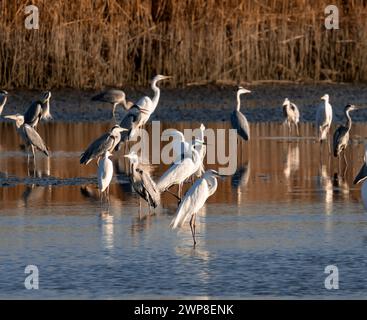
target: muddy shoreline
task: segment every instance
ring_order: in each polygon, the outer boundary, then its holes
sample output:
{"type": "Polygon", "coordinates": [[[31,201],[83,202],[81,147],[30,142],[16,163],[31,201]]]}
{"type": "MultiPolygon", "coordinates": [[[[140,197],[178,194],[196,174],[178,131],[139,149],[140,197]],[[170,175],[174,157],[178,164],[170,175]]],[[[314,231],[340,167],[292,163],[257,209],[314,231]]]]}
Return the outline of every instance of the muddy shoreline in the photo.
{"type": "MultiPolygon", "coordinates": [[[[250,122],[282,121],[282,101],[287,97],[299,106],[301,117],[301,122],[312,122],[315,118],[315,109],[323,94],[328,93],[334,110],[334,122],[344,122],[343,109],[346,104],[351,103],[363,108],[354,112],[352,116],[354,121],[360,122],[367,120],[367,84],[295,84],[273,84],[245,85],[253,92],[242,98],[241,110],[245,113],[250,122]]],[[[235,86],[221,86],[217,85],[191,86],[176,89],[165,88],[163,83],[159,105],[151,119],[171,122],[182,121],[196,121],[200,122],[213,121],[228,121],[231,113],[236,104],[235,86]]],[[[55,121],[78,122],[111,121],[111,105],[91,101],[91,97],[98,92],[92,90],[60,89],[52,90],[51,110],[55,121]]],[[[2,115],[24,112],[31,101],[39,97],[39,91],[19,90],[10,91],[10,96],[2,115]]],[[[152,91],[148,88],[132,88],[128,87],[123,89],[126,93],[128,100],[135,101],[143,95],[153,95],[152,91]]]]}

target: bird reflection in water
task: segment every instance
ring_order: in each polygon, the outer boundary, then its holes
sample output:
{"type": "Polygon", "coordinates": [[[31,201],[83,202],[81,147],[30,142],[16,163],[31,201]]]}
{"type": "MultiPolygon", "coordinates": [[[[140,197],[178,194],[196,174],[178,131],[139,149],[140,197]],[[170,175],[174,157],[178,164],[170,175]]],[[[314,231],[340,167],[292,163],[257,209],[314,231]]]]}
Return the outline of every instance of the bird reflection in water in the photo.
{"type": "Polygon", "coordinates": [[[331,179],[328,173],[327,167],[325,164],[321,164],[319,171],[318,178],[318,185],[320,188],[325,194],[324,202],[325,204],[325,213],[327,214],[331,214],[333,205],[333,184],[331,179]]]}
{"type": "Polygon", "coordinates": [[[231,185],[232,189],[236,190],[237,196],[237,204],[241,204],[242,202],[242,193],[244,192],[247,185],[249,181],[251,168],[249,160],[242,164],[241,164],[232,177],[231,181],[231,185]]]}
{"type": "Polygon", "coordinates": [[[109,250],[113,250],[114,246],[114,216],[110,214],[108,210],[102,210],[100,215],[101,229],[101,236],[102,244],[104,248],[109,250]]]}
{"type": "Polygon", "coordinates": [[[285,177],[288,182],[291,176],[291,175],[298,171],[300,163],[300,151],[298,143],[294,144],[292,143],[288,143],[287,145],[286,158],[283,172],[285,177]]]}

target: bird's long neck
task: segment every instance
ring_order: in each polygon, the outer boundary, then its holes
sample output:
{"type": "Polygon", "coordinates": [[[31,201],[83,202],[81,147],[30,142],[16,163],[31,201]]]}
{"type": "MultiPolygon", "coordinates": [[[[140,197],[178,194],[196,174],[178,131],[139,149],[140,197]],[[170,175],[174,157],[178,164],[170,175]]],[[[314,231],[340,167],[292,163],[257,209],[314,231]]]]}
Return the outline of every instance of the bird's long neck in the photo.
{"type": "Polygon", "coordinates": [[[240,93],[237,93],[237,103],[236,110],[239,111],[240,111],[240,106],[241,102],[240,97],[240,93]]]}
{"type": "Polygon", "coordinates": [[[50,101],[49,98],[45,104],[45,108],[43,110],[42,114],[42,118],[47,119],[51,118],[52,117],[50,111],[50,101]]]}
{"type": "Polygon", "coordinates": [[[348,131],[350,130],[352,125],[352,121],[349,113],[349,110],[347,110],[346,112],[345,110],[345,115],[347,119],[347,121],[346,126],[348,131]]]}
{"type": "Polygon", "coordinates": [[[151,87],[154,92],[154,96],[152,100],[153,104],[153,110],[151,111],[154,111],[158,104],[160,96],[160,90],[158,86],[157,88],[157,82],[155,79],[152,83],[151,87]]]}
{"type": "Polygon", "coordinates": [[[209,192],[211,196],[215,191],[216,191],[218,183],[217,180],[217,178],[211,175],[210,176],[206,178],[209,188],[209,192]]]}
{"type": "Polygon", "coordinates": [[[2,104],[0,104],[0,114],[1,116],[2,112],[7,100],[7,97],[5,96],[2,104]]]}
{"type": "Polygon", "coordinates": [[[7,101],[7,96],[4,96],[4,100],[3,101],[1,105],[0,103],[0,110],[2,110],[2,109],[5,105],[7,101]]]}

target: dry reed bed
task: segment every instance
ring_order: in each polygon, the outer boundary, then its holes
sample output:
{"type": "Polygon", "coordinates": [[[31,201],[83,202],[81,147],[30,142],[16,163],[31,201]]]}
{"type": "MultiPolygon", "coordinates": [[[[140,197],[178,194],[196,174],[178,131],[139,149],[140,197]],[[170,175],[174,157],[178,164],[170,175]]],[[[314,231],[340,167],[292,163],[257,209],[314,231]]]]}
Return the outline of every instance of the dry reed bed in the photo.
{"type": "Polygon", "coordinates": [[[103,86],[145,85],[150,77],[157,72],[176,76],[172,85],[178,85],[216,81],[233,82],[263,80],[317,81],[321,80],[342,81],[367,81],[367,12],[366,1],[333,1],[340,9],[340,30],[326,30],[324,26],[324,9],[330,0],[273,0],[243,1],[225,0],[193,1],[163,0],[153,1],[87,0],[65,1],[58,0],[12,1],[0,1],[0,86],[7,88],[18,87],[33,88],[56,87],[99,88],[103,86]],[[40,10],[40,29],[36,31],[24,29],[24,7],[31,3],[36,4],[40,10]]]}

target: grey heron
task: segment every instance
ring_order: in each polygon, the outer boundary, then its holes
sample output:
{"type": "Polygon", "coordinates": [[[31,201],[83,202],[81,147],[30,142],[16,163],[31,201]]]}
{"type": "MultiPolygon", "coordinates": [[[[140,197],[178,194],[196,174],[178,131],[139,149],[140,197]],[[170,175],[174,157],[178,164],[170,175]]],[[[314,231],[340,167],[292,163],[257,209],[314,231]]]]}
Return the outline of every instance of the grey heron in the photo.
{"type": "Polygon", "coordinates": [[[361,190],[361,194],[363,203],[365,208],[367,209],[367,185],[366,181],[367,175],[367,145],[365,145],[364,163],[363,164],[359,172],[355,178],[353,182],[353,184],[358,184],[362,182],[363,182],[361,190]]]}
{"type": "Polygon", "coordinates": [[[340,160],[340,156],[343,151],[345,163],[346,161],[345,153],[345,149],[347,148],[349,140],[349,134],[351,129],[352,123],[351,116],[350,118],[349,112],[357,109],[354,105],[348,104],[344,109],[344,113],[347,120],[345,126],[342,125],[338,127],[334,133],[333,140],[333,149],[334,157],[338,157],[340,160]]]}
{"type": "Polygon", "coordinates": [[[50,104],[51,92],[47,91],[42,93],[41,99],[36,101],[33,101],[26,111],[24,115],[24,122],[29,125],[33,127],[36,127],[41,119],[43,119],[47,120],[52,119],[52,117],[50,111],[50,104]]]}
{"type": "MultiPolygon", "coordinates": [[[[316,113],[316,123],[318,140],[321,144],[323,140],[327,140],[327,137],[331,126],[333,113],[331,104],[329,102],[329,96],[330,95],[326,94],[320,98],[324,101],[318,106],[316,113]]],[[[330,151],[330,144],[328,142],[329,149],[329,153],[330,151]]]]}
{"type": "MultiPolygon", "coordinates": [[[[133,188],[138,195],[148,203],[149,209],[149,213],[151,212],[151,208],[156,208],[160,203],[160,193],[155,183],[151,177],[148,172],[144,171],[142,167],[139,164],[139,160],[137,154],[133,151],[126,155],[125,155],[130,161],[132,168],[131,177],[130,177],[133,188]]],[[[139,198],[139,214],[141,211],[141,203],[139,198]]]]}
{"type": "Polygon", "coordinates": [[[98,163],[98,169],[97,173],[98,179],[98,186],[100,191],[101,199],[102,201],[103,193],[106,191],[108,197],[109,193],[109,186],[111,182],[113,175],[113,166],[112,162],[109,158],[112,154],[107,150],[106,150],[98,163]]]}
{"type": "Polygon", "coordinates": [[[114,89],[110,89],[105,91],[104,91],[92,97],[92,101],[96,101],[105,102],[113,105],[112,115],[114,118],[116,107],[117,105],[121,105],[124,109],[126,111],[130,109],[133,104],[131,102],[127,102],[126,100],[126,96],[124,92],[125,91],[114,89]]]}
{"type": "Polygon", "coordinates": [[[104,134],[90,144],[83,154],[82,154],[80,159],[80,163],[86,165],[94,159],[99,159],[102,155],[108,151],[112,154],[116,146],[120,141],[122,132],[126,131],[128,129],[122,128],[118,125],[114,125],[109,132],[104,134]]]}
{"type": "Polygon", "coordinates": [[[203,144],[204,142],[196,140],[194,144],[190,146],[190,150],[182,154],[179,161],[175,161],[161,177],[156,184],[158,188],[161,193],[166,191],[174,195],[177,199],[181,200],[182,184],[189,178],[199,170],[202,162],[201,158],[198,152],[195,148],[196,143],[203,144]],[[179,185],[179,190],[177,196],[168,190],[174,185],[179,185]]]}
{"type": "Polygon", "coordinates": [[[195,227],[196,220],[196,216],[199,211],[204,205],[206,201],[210,196],[214,194],[217,189],[218,181],[217,183],[218,172],[214,170],[207,170],[201,178],[196,181],[186,193],[183,198],[178,208],[176,213],[176,217],[172,221],[170,226],[174,229],[180,227],[190,218],[190,227],[193,239],[194,247],[196,244],[196,225],[195,227]]]}
{"type": "MultiPolygon", "coordinates": [[[[3,118],[14,120],[16,125],[17,130],[24,142],[27,148],[30,149],[33,155],[34,162],[35,164],[35,148],[42,152],[47,156],[49,156],[49,151],[43,140],[34,128],[28,124],[24,123],[24,116],[19,114],[13,115],[8,115],[3,118]]],[[[28,154],[28,161],[29,159],[29,152],[28,154]]]]}
{"type": "Polygon", "coordinates": [[[250,93],[252,91],[242,88],[244,87],[238,87],[237,96],[237,104],[236,109],[232,112],[231,117],[231,123],[233,128],[237,130],[238,135],[239,135],[246,141],[250,139],[250,130],[248,122],[245,116],[240,110],[241,103],[240,96],[242,94],[250,93]]]}
{"type": "Polygon", "coordinates": [[[8,92],[4,90],[0,90],[0,117],[2,113],[5,105],[7,101],[8,97],[8,92]]]}
{"type": "Polygon", "coordinates": [[[152,79],[151,87],[154,92],[154,97],[152,98],[145,96],[139,99],[137,103],[133,105],[125,115],[121,121],[120,126],[126,128],[130,131],[122,135],[121,142],[123,142],[132,138],[138,129],[145,125],[148,121],[151,115],[155,110],[158,104],[160,96],[160,90],[156,83],[162,80],[172,78],[171,76],[157,75],[152,79]]]}
{"type": "Polygon", "coordinates": [[[296,128],[297,136],[299,136],[299,122],[300,114],[297,106],[293,103],[287,98],[286,98],[283,103],[283,112],[284,122],[288,127],[288,132],[289,136],[291,133],[291,129],[292,123],[296,128]]]}

